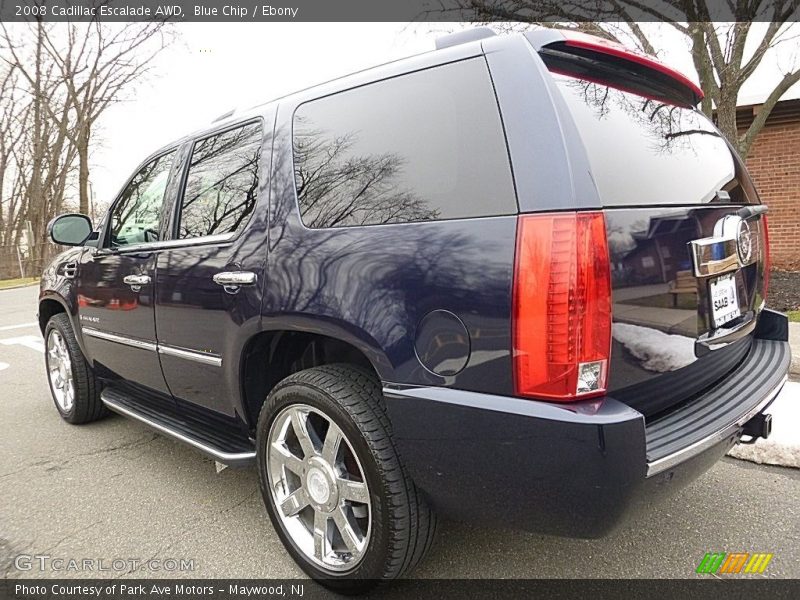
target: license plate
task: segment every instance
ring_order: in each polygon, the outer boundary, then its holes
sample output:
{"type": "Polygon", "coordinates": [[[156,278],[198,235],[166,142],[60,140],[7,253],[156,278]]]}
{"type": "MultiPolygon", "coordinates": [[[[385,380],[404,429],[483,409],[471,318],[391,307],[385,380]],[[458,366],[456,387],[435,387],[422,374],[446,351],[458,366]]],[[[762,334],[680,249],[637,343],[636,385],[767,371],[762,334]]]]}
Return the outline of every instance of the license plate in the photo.
{"type": "Polygon", "coordinates": [[[712,312],[712,318],[714,329],[735,319],[741,315],[737,295],[735,278],[731,275],[727,275],[718,278],[710,282],[710,292],[712,312]]]}

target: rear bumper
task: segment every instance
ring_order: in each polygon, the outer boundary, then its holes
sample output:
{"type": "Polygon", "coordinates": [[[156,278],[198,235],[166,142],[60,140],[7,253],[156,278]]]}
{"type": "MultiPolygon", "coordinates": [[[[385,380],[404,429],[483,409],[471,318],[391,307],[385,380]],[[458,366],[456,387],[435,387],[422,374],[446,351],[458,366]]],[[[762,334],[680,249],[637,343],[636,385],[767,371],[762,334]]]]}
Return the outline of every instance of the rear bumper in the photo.
{"type": "Polygon", "coordinates": [[[417,485],[425,492],[438,511],[453,518],[490,523],[501,526],[576,537],[598,537],[609,531],[630,509],[670,489],[678,489],[712,466],[740,438],[743,424],[770,405],[785,381],[790,359],[788,342],[754,339],[752,349],[737,371],[709,391],[661,419],[647,424],[642,414],[612,398],[562,405],[441,388],[383,388],[399,452],[417,485]]]}

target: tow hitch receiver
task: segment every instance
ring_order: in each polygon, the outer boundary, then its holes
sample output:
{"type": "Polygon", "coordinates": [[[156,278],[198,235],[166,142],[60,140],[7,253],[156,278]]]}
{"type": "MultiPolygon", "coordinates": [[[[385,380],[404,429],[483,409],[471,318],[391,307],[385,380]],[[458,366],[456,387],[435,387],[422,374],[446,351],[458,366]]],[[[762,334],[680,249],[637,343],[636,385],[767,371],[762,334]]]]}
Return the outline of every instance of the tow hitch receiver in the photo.
{"type": "Polygon", "coordinates": [[[772,415],[762,413],[757,415],[747,422],[743,427],[742,435],[750,436],[751,439],[740,443],[754,443],[759,438],[767,439],[771,433],[772,425],[772,415]]]}

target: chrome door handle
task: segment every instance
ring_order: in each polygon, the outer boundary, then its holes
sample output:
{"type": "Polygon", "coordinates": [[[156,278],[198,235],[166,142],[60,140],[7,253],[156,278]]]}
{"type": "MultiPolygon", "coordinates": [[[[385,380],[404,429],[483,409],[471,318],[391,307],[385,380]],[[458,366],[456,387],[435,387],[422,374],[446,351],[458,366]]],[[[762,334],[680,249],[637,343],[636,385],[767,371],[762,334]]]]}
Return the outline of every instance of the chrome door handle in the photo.
{"type": "Polygon", "coordinates": [[[128,275],[123,278],[123,282],[131,287],[132,291],[136,292],[140,291],[142,285],[146,285],[150,284],[151,280],[150,276],[146,275],[128,275]]]}
{"type": "Polygon", "coordinates": [[[238,293],[241,286],[245,286],[254,285],[257,281],[257,277],[255,273],[246,271],[219,272],[213,276],[213,281],[219,285],[223,286],[225,291],[232,294],[238,293]]]}

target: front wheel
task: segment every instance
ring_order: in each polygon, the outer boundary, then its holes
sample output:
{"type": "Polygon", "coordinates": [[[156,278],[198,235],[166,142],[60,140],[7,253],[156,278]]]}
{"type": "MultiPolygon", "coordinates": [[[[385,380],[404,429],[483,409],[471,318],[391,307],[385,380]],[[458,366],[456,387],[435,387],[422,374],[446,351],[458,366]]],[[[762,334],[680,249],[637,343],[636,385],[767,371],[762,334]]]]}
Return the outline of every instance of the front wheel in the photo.
{"type": "Polygon", "coordinates": [[[436,518],[404,470],[393,443],[389,421],[382,407],[380,387],[377,380],[365,371],[346,365],[332,365],[309,369],[287,377],[271,392],[261,411],[257,431],[259,476],[262,494],[272,522],[288,551],[303,570],[324,585],[338,591],[353,593],[365,591],[381,580],[399,577],[414,567],[432,544],[436,518]]]}
{"type": "Polygon", "coordinates": [[[50,389],[56,408],[63,419],[72,424],[79,424],[94,421],[106,415],[107,411],[100,398],[100,386],[80,349],[69,319],[65,313],[58,313],[49,320],[45,329],[45,359],[50,389]]]}

